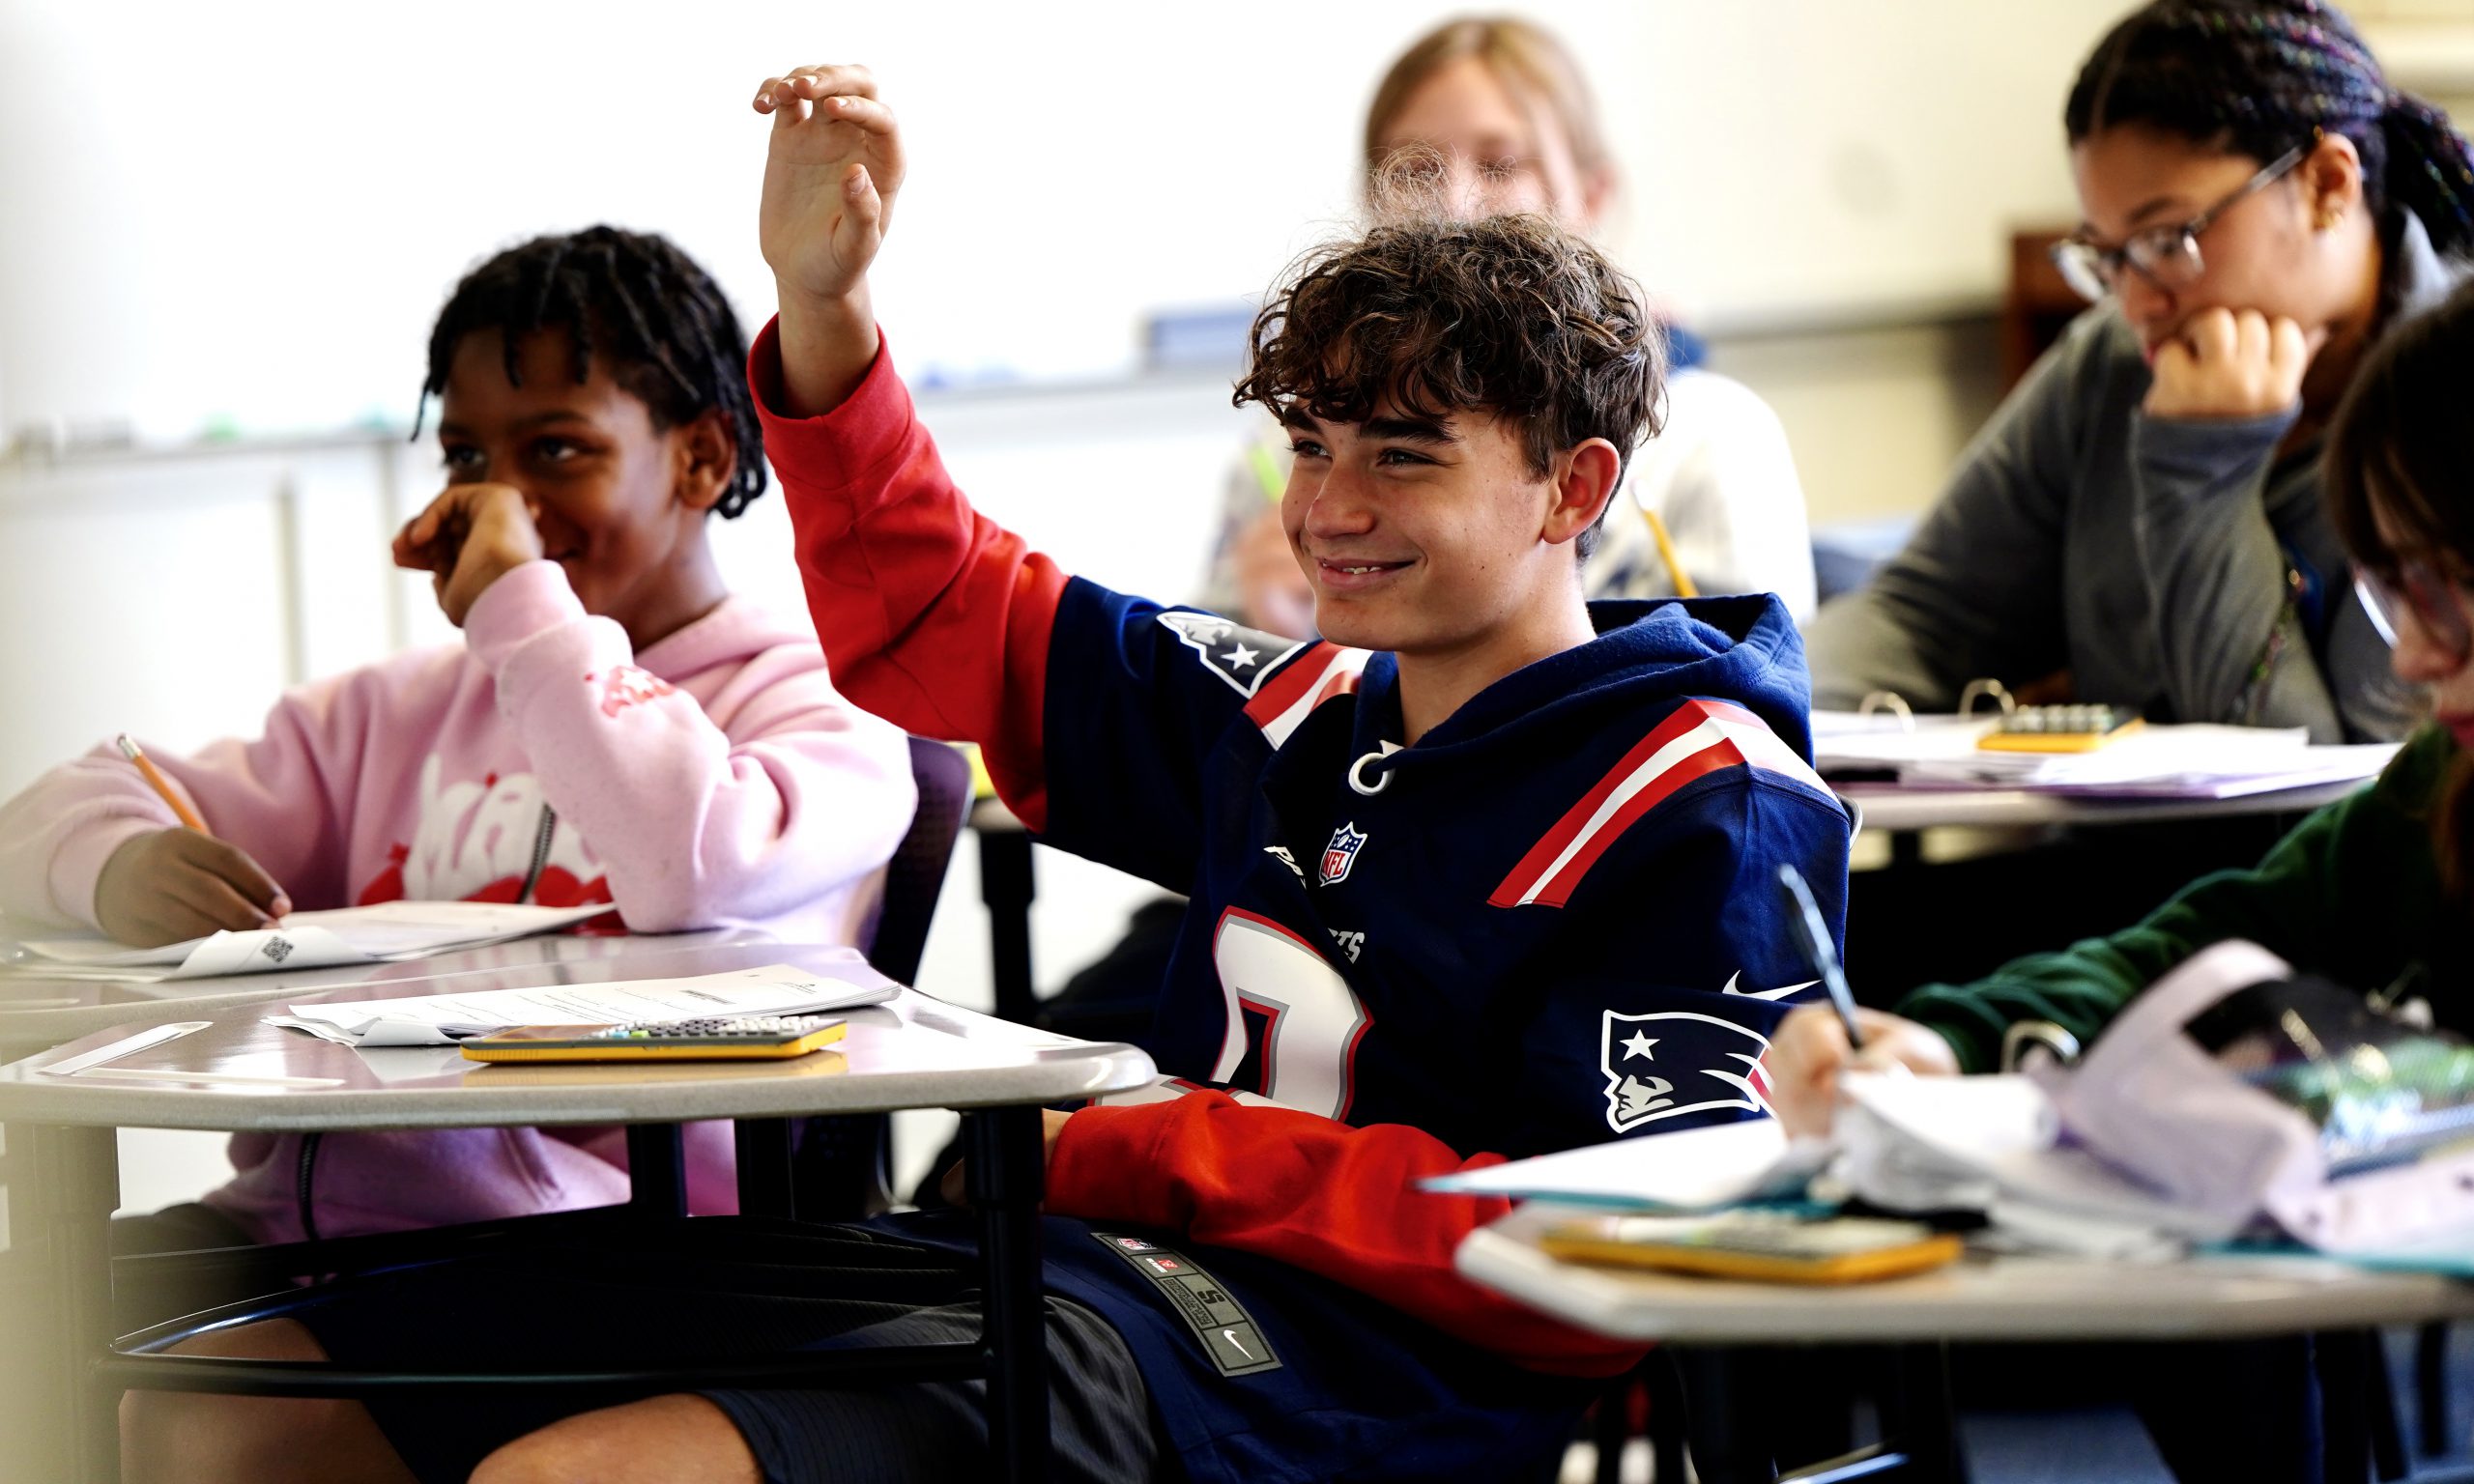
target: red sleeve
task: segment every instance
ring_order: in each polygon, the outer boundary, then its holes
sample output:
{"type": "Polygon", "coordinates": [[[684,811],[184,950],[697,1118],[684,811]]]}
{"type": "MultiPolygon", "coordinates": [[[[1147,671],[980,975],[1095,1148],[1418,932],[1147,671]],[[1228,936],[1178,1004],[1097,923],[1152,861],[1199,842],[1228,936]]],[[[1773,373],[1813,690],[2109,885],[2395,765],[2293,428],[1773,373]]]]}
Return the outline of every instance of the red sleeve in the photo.
{"type": "Polygon", "coordinates": [[[1511,1210],[1506,1199],[1423,1193],[1413,1187],[1423,1178],[1503,1162],[1483,1153],[1465,1161],[1434,1137],[1405,1125],[1352,1126],[1286,1108],[1242,1105],[1223,1093],[1204,1091],[1163,1102],[1083,1108],[1064,1123],[1050,1165],[1047,1208],[1059,1214],[1145,1225],[1182,1233],[1199,1242],[1274,1258],[1368,1295],[1426,1324],[1535,1371],[1595,1377],[1619,1375],[1641,1357],[1643,1347],[1585,1333],[1467,1281],[1453,1269],[1453,1253],[1464,1236],[1511,1210]]]}
{"type": "Polygon", "coordinates": [[[830,675],[845,697],[917,734],[980,743],[1001,797],[1035,831],[1047,822],[1042,722],[1049,642],[1066,576],[1054,563],[975,511],[954,485],[883,346],[860,385],[844,404],[820,417],[792,418],[779,414],[781,375],[778,326],[768,323],[752,347],[748,369],[768,456],[780,477],[793,527],[796,559],[830,675]]]}

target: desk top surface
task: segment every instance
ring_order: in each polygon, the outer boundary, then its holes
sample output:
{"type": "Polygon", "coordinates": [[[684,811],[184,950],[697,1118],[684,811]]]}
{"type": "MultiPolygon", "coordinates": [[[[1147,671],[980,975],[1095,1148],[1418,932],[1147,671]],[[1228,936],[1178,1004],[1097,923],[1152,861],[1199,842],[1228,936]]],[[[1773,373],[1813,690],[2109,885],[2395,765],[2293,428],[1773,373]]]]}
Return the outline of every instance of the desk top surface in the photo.
{"type": "Polygon", "coordinates": [[[1925,789],[1884,785],[1838,785],[1839,795],[1860,807],[1868,829],[1898,832],[1948,827],[2004,827],[2058,824],[2092,825],[2308,813],[2367,786],[2368,780],[2313,785],[2226,799],[2160,799],[2090,798],[2022,789],[1925,789]]]}
{"type": "MultiPolygon", "coordinates": [[[[745,947],[759,954],[690,972],[712,972],[774,961],[760,955],[774,940],[748,929],[718,929],[666,935],[540,935],[415,959],[187,980],[143,981],[48,977],[34,969],[0,974],[0,1045],[24,1050],[115,1026],[196,1017],[213,1010],[278,998],[292,1000],[365,989],[349,997],[365,998],[419,993],[438,982],[471,976],[530,969],[553,976],[565,966],[626,960],[630,964],[647,963],[656,955],[745,947]]],[[[626,977],[644,977],[650,970],[629,970],[626,977]]],[[[545,984],[557,981],[545,976],[523,983],[545,984]]],[[[519,982],[510,980],[490,987],[514,987],[519,982]]]]}
{"type": "Polygon", "coordinates": [[[1534,1239],[1549,1222],[1582,1213],[1535,1202],[1465,1239],[1454,1259],[1461,1273],[1586,1330],[1625,1339],[1692,1343],[1846,1343],[1953,1339],[2084,1340],[2237,1337],[2474,1316],[2474,1286],[2437,1275],[2371,1271],[2313,1257],[2202,1257],[2155,1265],[2060,1258],[1972,1255],[1950,1267],[1892,1281],[1820,1287],[1767,1284],[1563,1263],[1539,1251],[1534,1239]]]}
{"type": "MultiPolygon", "coordinates": [[[[95,1032],[0,1068],[0,1119],[74,1125],[283,1130],[638,1122],[1048,1103],[1139,1086],[1156,1075],[1150,1058],[1129,1045],[1074,1041],[983,1015],[907,989],[889,1005],[837,1013],[849,1022],[845,1041],[807,1056],[779,1062],[623,1064],[482,1064],[465,1060],[455,1046],[360,1050],[263,1021],[286,1003],[387,998],[409,991],[395,981],[202,1010],[187,1015],[158,1013],[95,1032]],[[144,1027],[194,1019],[204,1028],[106,1062],[99,1076],[46,1075],[42,1067],[110,1044],[144,1027]],[[198,1071],[232,1080],[206,1083],[110,1073],[198,1071]],[[311,1080],[305,1087],[246,1080],[276,1077],[311,1080]]],[[[466,972],[453,978],[455,992],[650,977],[682,977],[784,962],[829,951],[768,944],[724,946],[466,972]]]]}

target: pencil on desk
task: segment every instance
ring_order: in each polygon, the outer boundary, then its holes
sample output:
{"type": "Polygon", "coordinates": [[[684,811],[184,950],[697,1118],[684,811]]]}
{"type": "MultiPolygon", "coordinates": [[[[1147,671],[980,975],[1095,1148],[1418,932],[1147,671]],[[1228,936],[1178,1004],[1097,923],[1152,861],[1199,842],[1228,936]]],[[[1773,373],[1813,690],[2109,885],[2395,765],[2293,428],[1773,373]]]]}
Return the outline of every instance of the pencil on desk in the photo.
{"type": "Polygon", "coordinates": [[[142,752],[128,733],[116,736],[116,745],[186,827],[204,835],[212,834],[200,816],[172,787],[169,781],[142,752]]]}
{"type": "Polygon", "coordinates": [[[1636,495],[1636,503],[1646,521],[1654,541],[1668,571],[1679,597],[1691,598],[1698,596],[1697,588],[1682,564],[1672,540],[1659,515],[1645,503],[1640,503],[1636,495]]]}

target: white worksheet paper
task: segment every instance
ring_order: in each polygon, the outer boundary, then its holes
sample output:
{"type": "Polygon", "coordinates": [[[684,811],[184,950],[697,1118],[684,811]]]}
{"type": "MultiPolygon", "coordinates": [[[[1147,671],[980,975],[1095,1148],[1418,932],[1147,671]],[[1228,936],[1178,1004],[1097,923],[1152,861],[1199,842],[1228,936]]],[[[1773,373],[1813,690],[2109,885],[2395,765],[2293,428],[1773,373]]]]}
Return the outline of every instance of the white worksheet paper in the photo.
{"type": "Polygon", "coordinates": [[[1483,1194],[1646,1210],[1702,1212],[1764,1198],[1798,1193],[1831,1152],[1825,1143],[1790,1140],[1774,1119],[1762,1117],[1662,1134],[1639,1136],[1420,1181],[1421,1188],[1447,1193],[1483,1194]]]}
{"type": "Polygon", "coordinates": [[[812,1013],[883,1003],[898,995],[901,986],[871,969],[856,950],[846,950],[849,959],[807,968],[780,964],[691,978],[622,981],[325,1004],[296,1004],[267,1020],[356,1047],[444,1045],[473,1036],[519,1025],[603,1025],[740,1015],[812,1013]]]}
{"type": "Polygon", "coordinates": [[[614,910],[606,903],[560,907],[463,901],[395,901],[359,907],[292,913],[271,928],[223,933],[155,948],[133,949],[101,939],[31,940],[19,944],[29,955],[19,970],[68,977],[105,977],[122,981],[158,982],[415,958],[553,931],[614,910]]]}

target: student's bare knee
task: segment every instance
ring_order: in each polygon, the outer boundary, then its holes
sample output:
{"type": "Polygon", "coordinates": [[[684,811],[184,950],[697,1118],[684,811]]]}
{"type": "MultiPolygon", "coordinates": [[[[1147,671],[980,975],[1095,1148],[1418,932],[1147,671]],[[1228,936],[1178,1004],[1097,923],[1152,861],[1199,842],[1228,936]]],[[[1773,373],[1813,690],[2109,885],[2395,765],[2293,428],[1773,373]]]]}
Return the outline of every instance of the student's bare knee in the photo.
{"type": "Polygon", "coordinates": [[[751,1451],[728,1415],[706,1399],[682,1393],[579,1414],[511,1441],[489,1455],[471,1476],[471,1484],[761,1484],[761,1474],[751,1451]]]}

